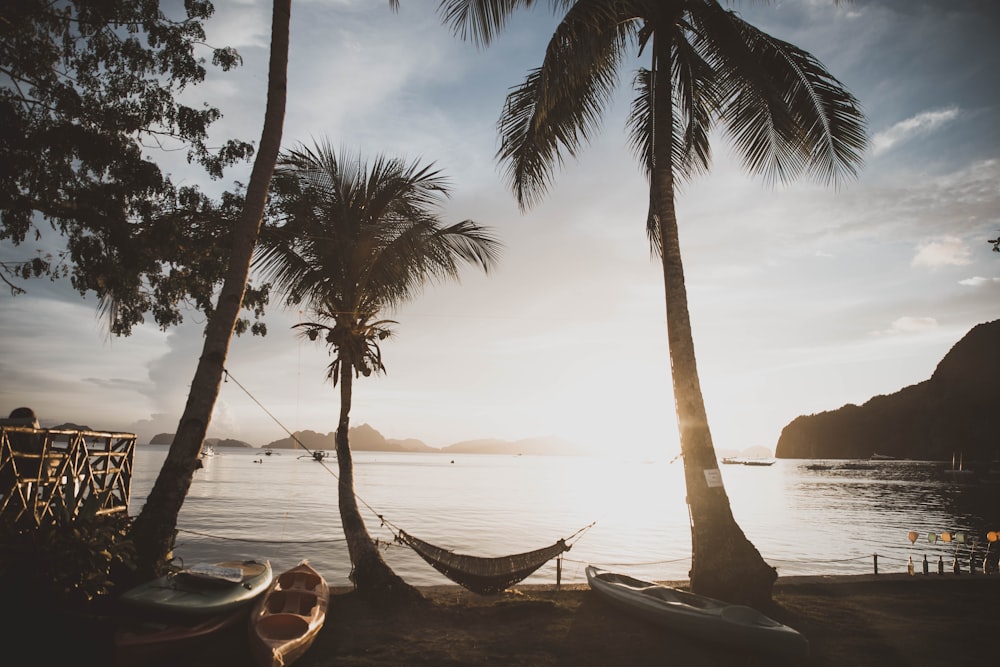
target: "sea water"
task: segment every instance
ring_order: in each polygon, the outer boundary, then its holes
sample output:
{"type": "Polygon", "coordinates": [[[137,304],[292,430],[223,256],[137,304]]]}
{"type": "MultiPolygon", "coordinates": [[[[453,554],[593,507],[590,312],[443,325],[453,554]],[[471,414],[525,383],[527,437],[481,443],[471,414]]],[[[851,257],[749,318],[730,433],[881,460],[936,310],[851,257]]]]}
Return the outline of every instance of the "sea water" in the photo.
{"type": "MultiPolygon", "coordinates": [[[[655,580],[686,580],[692,551],[682,461],[636,461],[589,457],[357,452],[353,456],[357,497],[370,534],[381,543],[386,561],[405,581],[419,586],[451,583],[409,549],[392,541],[399,529],[443,548],[478,556],[498,556],[534,550],[566,537],[572,548],[563,555],[561,582],[585,582],[584,566],[592,564],[655,580]]],[[[967,573],[973,540],[980,556],[986,549],[988,531],[1000,531],[1000,485],[983,482],[960,484],[944,476],[942,463],[903,461],[823,461],[779,460],[771,466],[720,465],[720,471],[738,525],[780,576],[873,573],[877,561],[879,572],[905,572],[908,558],[951,564],[956,556],[967,573]],[[939,539],[944,532],[961,533],[965,541],[939,539]]],[[[287,449],[268,456],[258,449],[219,448],[197,472],[179,517],[175,557],[186,563],[268,558],[279,572],[306,558],[334,585],[349,585],[350,563],[337,509],[337,462],[333,457],[321,462],[287,449]]],[[[168,451],[166,446],[140,445],[136,449],[129,513],[138,514],[168,451]]],[[[556,561],[549,561],[525,583],[556,583],[556,561]]]]}

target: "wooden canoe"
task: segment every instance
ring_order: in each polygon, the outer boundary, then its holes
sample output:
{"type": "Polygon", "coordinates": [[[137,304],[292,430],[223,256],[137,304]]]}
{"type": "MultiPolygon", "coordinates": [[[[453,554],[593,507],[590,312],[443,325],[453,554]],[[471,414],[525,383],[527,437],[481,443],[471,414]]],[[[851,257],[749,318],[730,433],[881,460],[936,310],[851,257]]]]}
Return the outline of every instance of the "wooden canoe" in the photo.
{"type": "Polygon", "coordinates": [[[602,597],[629,612],[668,629],[715,643],[723,643],[768,653],[800,657],[808,655],[809,647],[807,639],[796,630],[772,619],[751,607],[732,604],[663,585],[588,566],[585,571],[590,588],[602,597]]]}
{"type": "Polygon", "coordinates": [[[250,616],[249,627],[251,646],[256,662],[263,667],[286,667],[301,657],[312,644],[324,623],[329,602],[329,587],[324,578],[304,560],[300,564],[278,575],[265,594],[255,604],[250,616]]]}
{"type": "Polygon", "coordinates": [[[248,605],[272,584],[273,575],[270,563],[249,560],[217,563],[211,567],[195,566],[189,570],[179,570],[140,585],[123,593],[119,599],[124,606],[150,614],[158,614],[166,616],[197,616],[202,617],[223,614],[248,605]],[[218,576],[212,576],[213,568],[218,572],[218,576]]]}

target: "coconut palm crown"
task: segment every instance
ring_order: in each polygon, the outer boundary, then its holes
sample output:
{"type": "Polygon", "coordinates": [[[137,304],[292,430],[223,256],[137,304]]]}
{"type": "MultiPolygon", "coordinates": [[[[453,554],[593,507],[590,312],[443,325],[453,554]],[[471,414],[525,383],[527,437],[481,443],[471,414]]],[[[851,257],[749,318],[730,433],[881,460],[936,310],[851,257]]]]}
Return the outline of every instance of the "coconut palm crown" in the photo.
{"type": "MultiPolygon", "coordinates": [[[[562,18],[546,48],[542,64],[509,93],[498,124],[501,144],[497,154],[505,179],[523,210],[535,204],[553,184],[555,171],[568,156],[575,156],[597,131],[630,57],[646,57],[650,66],[640,68],[633,80],[635,95],[628,121],[631,144],[650,183],[646,229],[663,269],[674,404],[679,429],[692,529],[691,588],[698,593],[757,606],[769,602],[776,571],[766,564],[735,522],[720,474],[698,377],[680,249],[674,199],[677,183],[708,169],[711,159],[710,138],[717,129],[730,140],[746,169],[770,182],[784,182],[803,174],[837,185],[855,176],[867,144],[866,122],[856,98],[810,53],[755,28],[715,0],[550,0],[549,4],[562,18]]],[[[532,0],[441,0],[438,13],[457,35],[486,47],[498,36],[513,12],[539,4],[532,0]]]]}
{"type": "Polygon", "coordinates": [[[369,165],[357,155],[334,151],[328,142],[318,142],[313,148],[301,147],[281,154],[272,187],[271,225],[266,226],[254,265],[288,305],[305,306],[316,320],[297,325],[313,341],[322,336],[334,358],[328,369],[328,377],[340,387],[340,417],[336,436],[340,513],[352,563],[352,578],[359,591],[379,596],[418,597],[419,593],[402,582],[386,565],[366,529],[354,494],[353,469],[348,437],[353,378],[385,372],[379,342],[391,337],[393,321],[380,318],[385,312],[415,297],[426,283],[458,277],[462,265],[470,264],[488,272],[496,263],[501,245],[487,229],[469,220],[444,226],[437,210],[449,193],[449,187],[439,170],[378,155],[369,165]]]}

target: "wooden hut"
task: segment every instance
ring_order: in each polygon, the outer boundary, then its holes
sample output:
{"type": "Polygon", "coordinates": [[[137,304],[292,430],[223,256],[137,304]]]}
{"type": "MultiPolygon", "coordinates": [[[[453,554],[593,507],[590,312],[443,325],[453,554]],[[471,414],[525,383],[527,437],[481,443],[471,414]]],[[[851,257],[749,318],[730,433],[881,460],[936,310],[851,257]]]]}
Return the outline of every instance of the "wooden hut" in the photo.
{"type": "Polygon", "coordinates": [[[98,514],[127,513],[132,477],[136,434],[77,430],[45,429],[6,424],[0,422],[0,517],[22,525],[41,525],[53,522],[67,510],[75,518],[85,502],[93,498],[99,503],[98,514]]]}

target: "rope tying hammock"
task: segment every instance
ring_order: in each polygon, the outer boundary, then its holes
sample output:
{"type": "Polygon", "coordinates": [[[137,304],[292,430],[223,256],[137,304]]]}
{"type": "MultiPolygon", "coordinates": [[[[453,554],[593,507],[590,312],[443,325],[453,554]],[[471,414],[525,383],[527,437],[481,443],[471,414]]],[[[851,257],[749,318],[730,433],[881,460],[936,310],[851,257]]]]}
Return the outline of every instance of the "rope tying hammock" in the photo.
{"type": "Polygon", "coordinates": [[[473,592],[482,595],[496,594],[528,577],[548,561],[572,548],[562,539],[547,547],[524,553],[491,558],[460,554],[435,546],[399,530],[396,540],[411,548],[429,564],[445,576],[473,592]]]}
{"type": "MultiPolygon", "coordinates": [[[[387,527],[394,533],[396,542],[410,547],[425,561],[445,576],[469,590],[481,595],[496,594],[525,579],[547,562],[571,549],[569,541],[579,537],[597,522],[592,523],[547,547],[528,552],[498,557],[481,557],[456,553],[433,545],[408,534],[373,509],[365,500],[355,493],[356,500],[378,517],[382,525],[387,527]]],[[[332,475],[339,480],[336,474],[327,467],[320,452],[309,450],[298,438],[282,425],[284,429],[298,445],[315,459],[332,475]]],[[[227,369],[223,369],[227,382],[230,378],[277,423],[281,424],[245,387],[232,377],[227,369]]]]}

